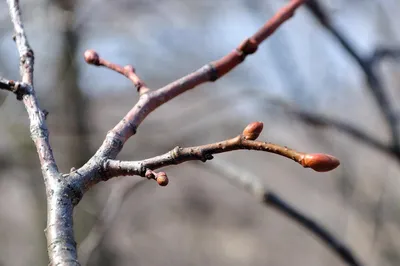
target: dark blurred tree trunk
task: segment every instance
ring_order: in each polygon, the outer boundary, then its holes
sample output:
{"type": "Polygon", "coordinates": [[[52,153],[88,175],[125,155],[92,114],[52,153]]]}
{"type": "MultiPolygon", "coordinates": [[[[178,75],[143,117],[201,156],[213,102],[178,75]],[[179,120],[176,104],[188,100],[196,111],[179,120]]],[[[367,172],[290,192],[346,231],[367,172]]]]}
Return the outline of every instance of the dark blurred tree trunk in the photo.
{"type": "MultiPolygon", "coordinates": [[[[57,127],[66,135],[65,148],[65,156],[61,162],[61,166],[69,167],[73,167],[81,166],[90,157],[90,150],[88,140],[88,100],[82,92],[78,84],[79,72],[76,60],[77,56],[77,51],[79,43],[79,33],[74,24],[76,0],[53,0],[54,4],[63,11],[64,19],[63,30],[61,36],[61,46],[58,64],[58,69],[57,86],[55,86],[59,108],[57,127]]],[[[69,168],[60,167],[64,170],[69,170],[69,168]]]]}

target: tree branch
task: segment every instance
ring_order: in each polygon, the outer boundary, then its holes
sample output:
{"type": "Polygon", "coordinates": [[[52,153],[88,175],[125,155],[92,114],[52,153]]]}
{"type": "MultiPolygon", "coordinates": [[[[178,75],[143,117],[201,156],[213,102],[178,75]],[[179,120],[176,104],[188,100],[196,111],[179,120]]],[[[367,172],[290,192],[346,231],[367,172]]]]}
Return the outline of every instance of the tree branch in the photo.
{"type": "Polygon", "coordinates": [[[49,257],[52,265],[60,265],[64,263],[71,265],[79,265],[76,253],[76,245],[73,234],[73,205],[71,192],[65,184],[59,185],[65,182],[60,175],[49,141],[49,134],[45,120],[47,113],[40,109],[33,85],[34,58],[34,54],[26,37],[21,18],[20,4],[18,0],[7,0],[12,22],[14,26],[15,36],[15,40],[19,54],[20,60],[20,74],[22,78],[22,83],[28,85],[29,89],[23,96],[22,100],[29,116],[31,137],[37,149],[46,188],[48,208],[48,217],[46,230],[49,257]]]}
{"type": "Polygon", "coordinates": [[[159,184],[163,184],[159,178],[166,178],[164,172],[156,173],[152,170],[171,165],[176,165],[185,162],[195,160],[199,160],[203,162],[213,159],[213,154],[228,152],[236,150],[255,150],[273,153],[283,156],[292,160],[307,168],[311,168],[316,171],[321,172],[329,171],[335,169],[340,163],[338,159],[330,155],[324,154],[309,154],[297,151],[274,144],[255,140],[261,132],[262,127],[262,123],[258,122],[254,122],[246,127],[242,134],[234,138],[219,142],[200,146],[184,148],[177,147],[170,151],[162,155],[140,161],[119,161],[110,159],[105,164],[104,168],[107,178],[118,176],[137,175],[151,179],[155,179],[159,184]]]}
{"type": "MultiPolygon", "coordinates": [[[[244,60],[246,56],[255,52],[259,44],[272,34],[277,28],[291,17],[299,6],[308,0],[291,0],[287,5],[282,8],[252,36],[244,41],[232,52],[218,60],[208,64],[190,74],[175,81],[157,90],[147,92],[142,94],[136,104],[126,115],[113,129],[109,131],[103,143],[94,156],[83,166],[70,174],[71,185],[82,194],[95,184],[105,179],[102,171],[102,167],[106,161],[115,159],[125,143],[131,136],[135,134],[138,127],[149,114],[157,108],[170,100],[187,91],[203,83],[216,80],[226,74],[244,60]]],[[[107,65],[117,71],[123,69],[120,67],[112,66],[101,58],[96,52],[90,50],[85,53],[85,58],[88,63],[96,65],[107,65]]]]}
{"type": "Polygon", "coordinates": [[[111,62],[100,57],[99,56],[94,50],[86,50],[84,54],[84,58],[87,63],[90,64],[97,66],[102,66],[123,75],[131,81],[137,90],[140,96],[141,95],[150,91],[150,90],[140,78],[136,73],[136,70],[131,65],[127,65],[123,67],[117,64],[111,62]]]}
{"type": "Polygon", "coordinates": [[[353,266],[361,266],[362,264],[356,257],[348,246],[333,234],[329,232],[329,230],[312,218],[303,213],[297,209],[280,197],[274,192],[264,186],[259,179],[237,167],[226,162],[217,161],[210,164],[210,169],[217,173],[222,177],[226,179],[234,185],[247,191],[262,203],[266,207],[270,206],[289,218],[314,235],[319,240],[322,242],[347,264],[353,266]]]}

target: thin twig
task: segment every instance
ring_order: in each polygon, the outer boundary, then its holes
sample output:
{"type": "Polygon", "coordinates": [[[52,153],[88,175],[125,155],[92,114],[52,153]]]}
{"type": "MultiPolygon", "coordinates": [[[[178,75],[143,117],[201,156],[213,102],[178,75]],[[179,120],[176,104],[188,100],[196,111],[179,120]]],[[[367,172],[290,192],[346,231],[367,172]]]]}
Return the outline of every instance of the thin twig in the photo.
{"type": "Polygon", "coordinates": [[[43,172],[45,177],[58,175],[58,169],[55,162],[49,142],[48,131],[45,121],[45,117],[44,112],[40,109],[33,85],[34,54],[29,44],[22,25],[20,8],[18,0],[8,0],[9,9],[15,32],[15,39],[19,53],[20,59],[20,72],[22,79],[22,83],[28,84],[30,88],[29,93],[25,94],[23,98],[24,104],[29,116],[31,124],[31,135],[37,149],[43,172]]]}
{"type": "Polygon", "coordinates": [[[111,62],[99,56],[98,53],[93,50],[86,50],[84,54],[84,58],[87,63],[90,64],[97,66],[102,66],[114,71],[125,76],[126,77],[133,83],[137,90],[139,94],[140,95],[141,95],[150,91],[150,90],[140,78],[136,73],[136,70],[131,65],[127,65],[123,67],[117,64],[111,62]]]}
{"type": "MultiPolygon", "coordinates": [[[[150,179],[155,179],[161,185],[160,175],[166,179],[165,172],[155,173],[152,170],[171,165],[176,165],[185,162],[195,160],[199,160],[203,162],[213,159],[213,154],[228,152],[236,150],[255,150],[273,153],[283,156],[292,160],[307,168],[311,168],[316,171],[321,172],[331,171],[337,167],[340,163],[338,159],[330,155],[324,154],[311,154],[300,152],[275,144],[255,140],[261,132],[263,123],[255,122],[250,124],[244,129],[243,133],[234,138],[219,142],[200,146],[184,148],[178,147],[162,155],[140,161],[129,161],[109,160],[105,163],[104,168],[107,178],[118,176],[135,175],[146,177],[150,179]]],[[[168,179],[165,181],[168,183],[168,179]]]]}

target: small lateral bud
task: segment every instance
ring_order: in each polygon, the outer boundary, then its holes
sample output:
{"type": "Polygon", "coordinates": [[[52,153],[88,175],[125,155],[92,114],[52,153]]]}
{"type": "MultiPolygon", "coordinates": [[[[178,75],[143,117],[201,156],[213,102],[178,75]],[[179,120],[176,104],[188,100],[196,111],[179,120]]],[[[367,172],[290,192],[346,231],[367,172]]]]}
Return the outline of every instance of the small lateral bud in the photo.
{"type": "Polygon", "coordinates": [[[166,186],[169,182],[168,178],[165,172],[159,172],[157,175],[156,179],[157,183],[161,186],[166,186]]]}
{"type": "Polygon", "coordinates": [[[155,173],[152,171],[153,170],[147,169],[145,175],[146,178],[149,179],[156,179],[155,177],[155,173]]]}
{"type": "Polygon", "coordinates": [[[99,61],[100,59],[98,53],[96,51],[89,49],[84,52],[84,58],[85,60],[88,64],[99,65],[99,61]]]}
{"type": "Polygon", "coordinates": [[[300,162],[305,168],[310,168],[318,172],[325,172],[330,171],[334,169],[340,165],[340,161],[336,158],[333,156],[327,154],[317,153],[315,154],[306,154],[300,162]]]}
{"type": "Polygon", "coordinates": [[[256,52],[258,48],[258,45],[256,40],[252,39],[246,39],[241,43],[237,49],[242,52],[246,55],[252,54],[256,52]]]}
{"type": "Polygon", "coordinates": [[[263,123],[261,122],[252,122],[254,123],[250,123],[243,131],[243,137],[247,140],[256,140],[259,136],[261,133],[263,129],[263,123]]]}

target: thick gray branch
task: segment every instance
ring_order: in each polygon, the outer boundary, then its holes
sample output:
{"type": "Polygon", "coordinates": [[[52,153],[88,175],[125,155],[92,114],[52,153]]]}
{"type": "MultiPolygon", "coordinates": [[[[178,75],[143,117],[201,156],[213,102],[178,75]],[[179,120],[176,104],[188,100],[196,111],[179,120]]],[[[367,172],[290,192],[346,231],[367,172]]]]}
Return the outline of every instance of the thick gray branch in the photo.
{"type": "Polygon", "coordinates": [[[23,95],[22,100],[29,116],[31,137],[35,144],[37,150],[46,187],[48,207],[48,217],[46,233],[50,260],[50,265],[80,265],[77,261],[76,246],[73,234],[73,223],[72,217],[73,203],[72,199],[77,197],[67,185],[60,174],[57,167],[49,141],[49,134],[45,120],[46,118],[46,113],[40,109],[33,85],[34,54],[28,42],[21,19],[20,5],[18,0],[8,0],[9,9],[15,33],[15,39],[20,58],[20,73],[23,83],[29,85],[29,91],[23,95]]]}
{"type": "Polygon", "coordinates": [[[130,195],[139,188],[148,182],[144,180],[139,181],[139,182],[127,179],[119,181],[113,188],[103,209],[96,222],[86,237],[81,243],[78,251],[81,264],[83,265],[87,265],[91,256],[96,249],[101,243],[107,232],[111,227],[120,212],[121,207],[125,200],[130,195]]]}

